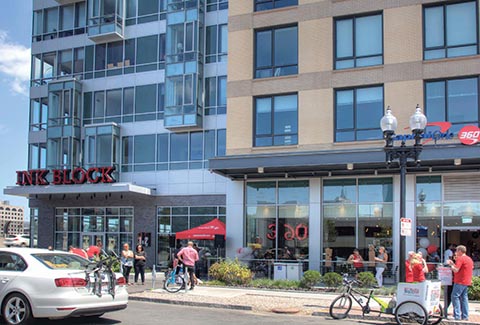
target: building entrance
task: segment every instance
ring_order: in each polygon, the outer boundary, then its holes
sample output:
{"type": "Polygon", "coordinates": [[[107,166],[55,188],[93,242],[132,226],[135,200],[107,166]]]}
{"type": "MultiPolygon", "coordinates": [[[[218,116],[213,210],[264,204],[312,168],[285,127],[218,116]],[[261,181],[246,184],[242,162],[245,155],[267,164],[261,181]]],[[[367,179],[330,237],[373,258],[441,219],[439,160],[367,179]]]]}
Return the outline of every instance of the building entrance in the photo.
{"type": "Polygon", "coordinates": [[[467,229],[463,228],[452,228],[448,227],[447,229],[444,229],[444,249],[442,259],[443,262],[445,259],[445,252],[448,248],[450,244],[461,245],[466,246],[467,250],[467,255],[473,259],[474,263],[474,275],[480,275],[480,227],[476,228],[471,228],[467,229]]]}

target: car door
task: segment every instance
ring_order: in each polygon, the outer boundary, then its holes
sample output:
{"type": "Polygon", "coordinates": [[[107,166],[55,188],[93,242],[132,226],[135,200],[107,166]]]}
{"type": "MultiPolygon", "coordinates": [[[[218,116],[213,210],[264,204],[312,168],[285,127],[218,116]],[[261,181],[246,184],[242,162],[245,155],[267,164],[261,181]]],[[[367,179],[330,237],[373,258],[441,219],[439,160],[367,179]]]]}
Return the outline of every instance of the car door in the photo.
{"type": "Polygon", "coordinates": [[[22,258],[18,255],[10,252],[0,252],[0,299],[4,299],[3,298],[5,294],[11,286],[15,286],[15,281],[20,274],[26,269],[26,264],[22,258]]]}

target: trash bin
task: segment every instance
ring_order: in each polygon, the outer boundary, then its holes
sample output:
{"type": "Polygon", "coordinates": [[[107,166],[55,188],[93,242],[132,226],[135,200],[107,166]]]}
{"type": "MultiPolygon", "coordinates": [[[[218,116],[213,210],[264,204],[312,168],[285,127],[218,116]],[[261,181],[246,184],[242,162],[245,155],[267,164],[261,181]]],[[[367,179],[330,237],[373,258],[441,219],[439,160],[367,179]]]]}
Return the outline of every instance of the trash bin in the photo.
{"type": "Polygon", "coordinates": [[[298,281],[302,278],[303,272],[303,267],[302,263],[290,263],[286,264],[286,279],[289,280],[293,280],[298,281]]]}
{"type": "Polygon", "coordinates": [[[286,280],[287,278],[287,264],[285,263],[274,263],[274,280],[286,280]]]}

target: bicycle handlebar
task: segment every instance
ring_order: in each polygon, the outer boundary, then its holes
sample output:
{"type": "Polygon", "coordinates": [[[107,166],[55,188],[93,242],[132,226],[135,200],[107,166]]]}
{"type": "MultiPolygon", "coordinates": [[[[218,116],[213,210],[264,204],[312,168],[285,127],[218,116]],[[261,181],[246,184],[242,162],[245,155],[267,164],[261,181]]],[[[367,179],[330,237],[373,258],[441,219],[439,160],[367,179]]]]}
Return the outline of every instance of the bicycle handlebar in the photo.
{"type": "Polygon", "coordinates": [[[343,280],[344,284],[349,285],[357,284],[358,285],[362,285],[362,282],[354,278],[352,279],[348,279],[348,274],[346,273],[344,274],[343,275],[343,280]]]}

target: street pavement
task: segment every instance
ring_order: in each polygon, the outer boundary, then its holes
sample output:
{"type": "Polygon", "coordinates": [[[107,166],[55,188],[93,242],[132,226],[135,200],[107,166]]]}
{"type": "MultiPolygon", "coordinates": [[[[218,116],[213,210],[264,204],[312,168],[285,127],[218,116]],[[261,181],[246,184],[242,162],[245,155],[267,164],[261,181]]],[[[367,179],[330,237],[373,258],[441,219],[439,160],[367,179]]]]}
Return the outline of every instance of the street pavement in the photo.
{"type": "MultiPolygon", "coordinates": [[[[143,301],[212,308],[220,308],[244,310],[250,310],[256,312],[265,312],[319,316],[328,316],[330,303],[338,294],[319,291],[295,291],[267,290],[233,287],[217,287],[202,285],[196,286],[194,290],[182,290],[177,293],[168,293],[163,288],[163,273],[158,272],[155,281],[152,281],[151,273],[147,275],[146,285],[133,285],[128,287],[131,300],[143,301]]],[[[469,306],[470,314],[469,321],[453,321],[452,307],[449,308],[449,319],[444,319],[443,324],[480,324],[480,302],[470,302],[469,306]]],[[[350,318],[384,321],[389,322],[394,321],[394,315],[374,313],[362,317],[360,308],[354,301],[354,306],[349,314],[350,318]]]]}

